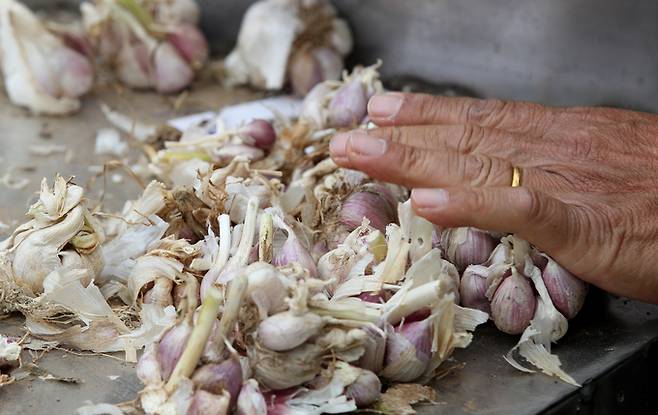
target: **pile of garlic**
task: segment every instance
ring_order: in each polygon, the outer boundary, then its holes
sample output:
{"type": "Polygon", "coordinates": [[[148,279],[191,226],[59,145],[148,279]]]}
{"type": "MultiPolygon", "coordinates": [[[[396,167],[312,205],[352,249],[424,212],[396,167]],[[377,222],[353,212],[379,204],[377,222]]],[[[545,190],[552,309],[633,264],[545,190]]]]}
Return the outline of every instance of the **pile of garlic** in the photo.
{"type": "Polygon", "coordinates": [[[23,312],[31,335],[87,351],[125,351],[128,359],[136,359],[138,349],[145,348],[136,368],[144,386],[138,403],[146,413],[202,414],[339,413],[376,404],[386,384],[429,381],[454,349],[469,346],[474,328],[492,318],[500,330],[523,336],[505,358],[517,369],[530,371],[516,362],[517,354],[547,374],[576,385],[549,347],[566,332],[567,322],[580,309],[587,287],[528,244],[512,235],[496,235],[470,228],[440,230],[412,211],[406,188],[370,180],[365,174],[338,167],[328,156],[328,142],[338,128],[368,128],[365,117],[367,97],[381,88],[376,65],[344,74],[343,81],[325,81],[314,88],[324,92],[307,96],[300,119],[256,120],[236,129],[226,129],[218,122],[190,128],[176,141],[166,141],[160,151],[149,151],[154,180],[117,215],[90,210],[80,187],[58,176],[52,188],[44,180],[39,200],[28,211],[29,220],[0,245],[0,294],[3,309],[23,312]]]}
{"type": "Polygon", "coordinates": [[[17,0],[3,0],[0,4],[0,63],[6,91],[12,103],[25,107],[34,113],[63,115],[76,112],[80,107],[80,97],[90,92],[93,86],[96,69],[101,65],[112,69],[120,81],[132,88],[150,88],[162,93],[177,92],[189,85],[208,58],[208,44],[197,26],[199,15],[198,6],[194,0],[106,0],[86,1],[81,4],[82,22],[58,23],[41,20],[17,0]]]}

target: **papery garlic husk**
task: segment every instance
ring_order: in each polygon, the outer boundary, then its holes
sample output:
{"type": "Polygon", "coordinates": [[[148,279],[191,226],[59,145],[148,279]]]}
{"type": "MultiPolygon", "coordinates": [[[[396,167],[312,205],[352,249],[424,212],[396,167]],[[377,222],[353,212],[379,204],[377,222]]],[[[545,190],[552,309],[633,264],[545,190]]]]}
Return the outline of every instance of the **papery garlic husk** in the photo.
{"type": "Polygon", "coordinates": [[[231,406],[233,406],[237,400],[242,384],[242,369],[239,362],[236,358],[231,357],[220,363],[208,363],[197,368],[191,378],[197,388],[219,395],[225,391],[230,397],[231,406]]]}
{"type": "Polygon", "coordinates": [[[189,408],[186,413],[186,415],[225,415],[229,413],[229,398],[227,393],[217,394],[208,392],[205,390],[201,389],[194,392],[189,408]]]}
{"type": "Polygon", "coordinates": [[[27,215],[33,219],[18,228],[14,233],[2,243],[15,275],[15,279],[18,284],[27,288],[35,294],[43,292],[43,282],[47,275],[63,266],[65,260],[68,265],[87,266],[87,284],[90,277],[96,277],[98,271],[102,266],[102,259],[93,253],[104,239],[104,235],[100,226],[90,214],[84,202],[82,188],[69,183],[61,177],[57,176],[51,189],[45,178],[42,182],[39,200],[31,206],[27,215]],[[62,250],[68,245],[72,248],[80,247],[78,251],[71,251],[63,254],[62,250]],[[93,255],[93,258],[80,258],[93,255]]]}
{"type": "Polygon", "coordinates": [[[340,213],[340,220],[350,231],[361,225],[364,217],[368,219],[371,226],[383,232],[388,224],[397,222],[397,202],[389,189],[385,186],[377,184],[369,184],[348,196],[341,206],[340,213]]]}
{"type": "Polygon", "coordinates": [[[300,385],[313,379],[321,370],[322,361],[321,357],[324,353],[323,349],[313,344],[306,343],[292,350],[285,352],[274,352],[266,349],[257,344],[253,347],[248,349],[249,359],[253,370],[254,378],[262,385],[273,390],[281,390],[300,385]]]}
{"type": "Polygon", "coordinates": [[[487,279],[488,271],[486,267],[479,265],[469,265],[464,272],[461,278],[459,291],[460,293],[460,304],[466,307],[478,309],[489,314],[491,311],[490,302],[486,295],[487,287],[487,279]]]}
{"type": "Polygon", "coordinates": [[[529,279],[521,274],[513,267],[512,275],[504,279],[494,294],[491,304],[491,316],[497,328],[502,331],[509,334],[519,334],[523,332],[529,324],[535,313],[537,303],[536,296],[529,279]]]}
{"type": "Polygon", "coordinates": [[[426,319],[417,322],[407,323],[402,325],[394,330],[389,330],[387,334],[386,363],[381,375],[388,380],[395,382],[411,382],[423,375],[431,359],[432,334],[430,320],[426,319]]]}
{"type": "Polygon", "coordinates": [[[442,245],[445,251],[447,259],[451,261],[461,273],[465,270],[468,265],[474,265],[483,264],[489,257],[496,245],[494,240],[489,233],[473,228],[454,228],[445,230],[442,235],[442,245]]]}
{"type": "Polygon", "coordinates": [[[381,395],[381,382],[376,374],[368,370],[361,370],[357,379],[345,389],[345,395],[349,398],[353,399],[357,406],[358,407],[366,407],[371,405],[380,399],[381,395]]]}
{"type": "Polygon", "coordinates": [[[588,284],[579,279],[572,274],[549,257],[546,257],[548,262],[542,273],[542,278],[552,301],[556,308],[568,319],[575,317],[582,307],[584,303],[588,289],[588,284]]]}
{"type": "Polygon", "coordinates": [[[62,39],[47,29],[34,14],[22,4],[13,0],[3,0],[0,4],[0,59],[5,87],[12,103],[26,107],[35,113],[56,114],[67,114],[77,111],[80,106],[78,97],[88,92],[93,84],[93,69],[86,57],[67,46],[62,39]]]}
{"type": "Polygon", "coordinates": [[[258,327],[258,331],[257,338],[261,345],[271,350],[280,352],[290,350],[302,344],[315,335],[321,330],[324,325],[324,320],[319,316],[313,313],[306,313],[299,315],[289,312],[284,312],[273,315],[262,321],[258,327]]]}
{"type": "Polygon", "coordinates": [[[254,379],[248,379],[243,385],[238,398],[236,411],[238,415],[267,415],[268,411],[267,404],[263,395],[259,389],[258,382],[254,379]]]}

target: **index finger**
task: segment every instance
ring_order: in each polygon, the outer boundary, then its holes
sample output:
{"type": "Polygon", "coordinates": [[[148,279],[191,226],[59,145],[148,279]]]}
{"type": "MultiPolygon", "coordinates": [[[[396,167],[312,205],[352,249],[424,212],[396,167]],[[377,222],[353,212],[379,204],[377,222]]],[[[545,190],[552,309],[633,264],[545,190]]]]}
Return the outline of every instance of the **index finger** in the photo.
{"type": "Polygon", "coordinates": [[[368,103],[368,115],[373,122],[380,126],[405,125],[422,125],[437,124],[460,125],[470,124],[482,127],[502,129],[513,132],[532,133],[542,135],[551,123],[555,111],[551,108],[535,103],[461,97],[449,97],[393,92],[373,96],[368,103]]]}

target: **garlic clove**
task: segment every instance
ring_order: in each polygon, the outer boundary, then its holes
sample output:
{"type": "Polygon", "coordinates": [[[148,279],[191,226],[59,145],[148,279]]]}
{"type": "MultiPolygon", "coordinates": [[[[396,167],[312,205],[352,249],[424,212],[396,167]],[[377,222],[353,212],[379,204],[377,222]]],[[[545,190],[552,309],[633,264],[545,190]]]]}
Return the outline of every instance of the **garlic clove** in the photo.
{"type": "Polygon", "coordinates": [[[387,338],[386,363],[381,376],[391,381],[398,382],[411,382],[422,376],[431,360],[432,334],[431,324],[429,319],[419,321],[401,325],[392,332],[389,332],[387,338]]]}
{"type": "Polygon", "coordinates": [[[183,89],[191,83],[194,78],[194,73],[190,67],[169,42],[162,42],[155,50],[153,54],[153,78],[155,89],[161,93],[176,93],[183,89]]]}
{"type": "Polygon", "coordinates": [[[237,415],[268,415],[268,409],[267,404],[263,395],[259,389],[257,380],[250,379],[244,383],[240,391],[237,402],[237,407],[236,409],[237,415]]]}
{"type": "Polygon", "coordinates": [[[61,96],[72,98],[77,98],[89,92],[93,84],[94,75],[92,67],[87,58],[74,50],[64,47],[56,50],[52,51],[51,63],[52,63],[50,70],[56,71],[59,77],[59,88],[61,96]]]}
{"type": "Polygon", "coordinates": [[[304,343],[319,332],[324,325],[324,320],[316,314],[312,313],[307,313],[300,315],[296,315],[291,312],[282,312],[269,317],[261,322],[258,328],[257,337],[261,345],[271,350],[280,352],[290,350],[304,343]]]}
{"type": "Polygon", "coordinates": [[[242,384],[242,369],[239,361],[235,358],[230,358],[220,363],[209,363],[197,368],[191,378],[196,387],[202,390],[218,395],[226,392],[230,398],[230,405],[233,406],[237,400],[242,384]]]}
{"type": "Polygon", "coordinates": [[[172,31],[167,34],[167,39],[176,49],[181,56],[190,64],[192,68],[199,69],[206,61],[208,57],[208,45],[204,36],[195,25],[183,23],[175,27],[172,31]]]}
{"type": "Polygon", "coordinates": [[[506,278],[501,282],[492,299],[491,306],[491,317],[499,330],[509,334],[521,334],[530,323],[534,315],[537,303],[536,296],[529,279],[519,273],[513,267],[512,275],[506,278]]]}
{"type": "Polygon", "coordinates": [[[254,146],[260,149],[270,149],[276,140],[276,132],[271,122],[263,119],[254,119],[241,129],[241,133],[251,137],[254,139],[254,146]]]}
{"type": "Polygon", "coordinates": [[[339,79],[344,68],[343,57],[332,48],[322,47],[313,50],[313,54],[321,69],[322,76],[322,80],[337,80],[339,79]]]}
{"type": "Polygon", "coordinates": [[[389,190],[385,186],[379,185],[372,185],[349,195],[342,205],[339,213],[341,223],[347,226],[348,230],[353,230],[362,225],[363,218],[367,218],[370,222],[370,226],[384,233],[388,224],[397,222],[397,204],[389,190]]]}
{"type": "Polygon", "coordinates": [[[150,65],[149,58],[150,52],[144,43],[136,39],[124,42],[119,50],[114,64],[116,69],[116,74],[119,80],[130,87],[137,88],[148,88],[152,86],[152,82],[150,72],[150,65]]]}
{"type": "Polygon", "coordinates": [[[276,252],[272,262],[274,265],[279,267],[287,265],[291,263],[297,263],[309,272],[311,277],[316,277],[318,274],[317,268],[315,262],[306,247],[303,246],[296,235],[293,229],[283,223],[282,219],[278,218],[277,221],[279,222],[278,227],[283,229],[287,232],[288,236],[280,250],[276,252]]]}
{"type": "Polygon", "coordinates": [[[489,314],[491,313],[491,309],[489,300],[486,296],[487,286],[487,279],[488,271],[486,267],[479,265],[469,265],[464,272],[461,279],[459,289],[461,305],[466,307],[478,309],[489,314]]]}
{"type": "Polygon", "coordinates": [[[381,396],[381,382],[376,374],[368,370],[362,369],[356,380],[345,389],[345,395],[349,398],[353,399],[358,407],[366,407],[373,404],[379,400],[381,396]]]}
{"type": "Polygon", "coordinates": [[[344,128],[356,126],[364,118],[367,113],[367,102],[366,91],[358,76],[337,90],[330,103],[328,110],[328,121],[330,126],[335,127],[344,128]]]}
{"type": "Polygon", "coordinates": [[[192,330],[187,321],[183,321],[183,322],[169,329],[163,336],[159,343],[157,350],[157,359],[160,364],[163,380],[168,380],[182,354],[186,346],[187,342],[192,330]]]}
{"type": "Polygon", "coordinates": [[[260,318],[264,320],[272,313],[276,313],[284,311],[287,307],[286,303],[287,293],[287,288],[284,275],[273,266],[264,262],[255,262],[247,267],[245,271],[248,277],[248,283],[246,295],[256,306],[258,310],[260,318]]]}
{"type": "Polygon", "coordinates": [[[385,334],[379,330],[367,327],[364,328],[368,334],[363,346],[365,350],[362,356],[354,364],[359,367],[378,374],[380,373],[384,366],[384,362],[386,349],[387,339],[385,334]]]}
{"type": "Polygon", "coordinates": [[[314,55],[309,50],[301,50],[294,54],[290,59],[289,78],[294,94],[301,97],[305,96],[313,87],[324,80],[323,76],[322,67],[314,55]]]}
{"type": "Polygon", "coordinates": [[[152,385],[161,383],[163,379],[161,375],[160,365],[157,358],[156,351],[157,345],[150,345],[140,358],[136,366],[136,373],[138,378],[146,385],[152,385]]]}
{"type": "Polygon", "coordinates": [[[211,393],[201,389],[194,392],[190,405],[187,411],[186,415],[224,415],[229,413],[229,398],[224,394],[220,395],[211,393]]]}
{"type": "Polygon", "coordinates": [[[583,281],[576,277],[549,257],[543,257],[547,259],[547,263],[542,273],[542,277],[549,295],[555,306],[568,320],[575,317],[582,307],[584,303],[588,289],[588,285],[583,281]]]}
{"type": "Polygon", "coordinates": [[[467,228],[455,228],[445,230],[442,235],[442,245],[445,251],[447,257],[457,268],[459,272],[463,272],[468,265],[479,264],[485,263],[496,246],[495,241],[488,232],[469,227],[467,228]]]}

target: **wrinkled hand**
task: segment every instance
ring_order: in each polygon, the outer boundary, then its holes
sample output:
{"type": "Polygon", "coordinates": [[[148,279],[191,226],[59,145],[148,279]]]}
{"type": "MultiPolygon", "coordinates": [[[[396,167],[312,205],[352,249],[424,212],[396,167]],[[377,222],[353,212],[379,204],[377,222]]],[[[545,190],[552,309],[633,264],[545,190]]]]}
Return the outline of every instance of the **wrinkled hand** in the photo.
{"type": "Polygon", "coordinates": [[[418,214],[443,227],[471,226],[495,231],[516,233],[550,255],[578,277],[615,294],[658,303],[658,115],[605,108],[557,108],[528,103],[443,97],[415,94],[389,93],[373,97],[368,104],[369,117],[380,128],[354,131],[334,136],[330,144],[331,155],[340,166],[361,170],[376,179],[400,184],[412,188],[412,204],[418,214]],[[514,165],[522,170],[522,187],[511,187],[514,165]]]}

